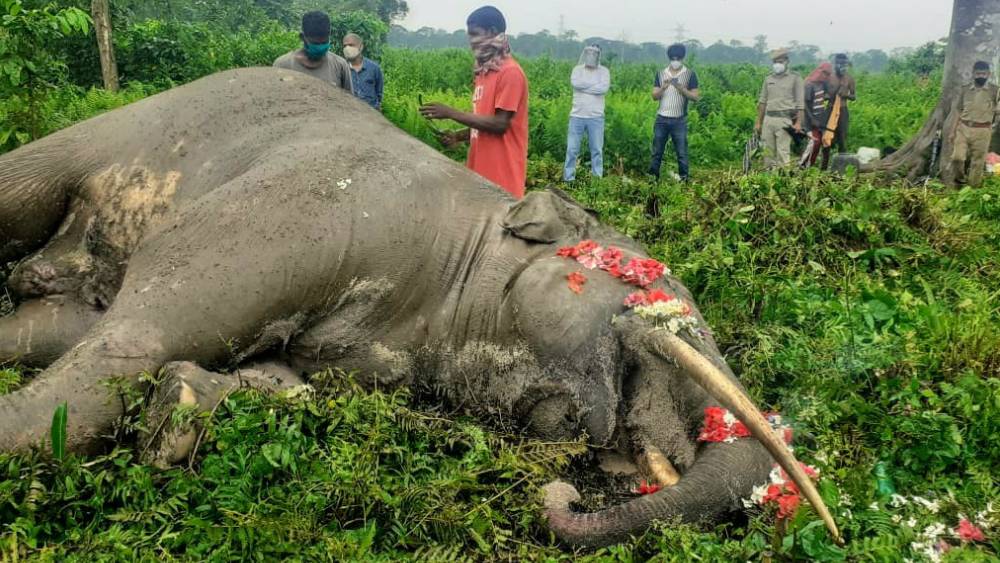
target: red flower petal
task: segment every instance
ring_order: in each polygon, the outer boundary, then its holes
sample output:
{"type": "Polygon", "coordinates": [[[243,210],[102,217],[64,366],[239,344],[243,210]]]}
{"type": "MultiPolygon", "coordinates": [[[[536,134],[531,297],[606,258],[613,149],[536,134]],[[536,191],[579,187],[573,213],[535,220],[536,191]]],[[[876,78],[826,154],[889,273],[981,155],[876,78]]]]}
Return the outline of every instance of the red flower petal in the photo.
{"type": "Polygon", "coordinates": [[[800,503],[800,498],[798,494],[789,494],[777,498],[778,510],[778,518],[783,519],[791,517],[796,511],[800,503]]]}
{"type": "Polygon", "coordinates": [[[738,437],[749,437],[751,436],[750,432],[743,422],[738,421],[733,424],[732,434],[738,437]]]}
{"type": "Polygon", "coordinates": [[[669,294],[662,290],[657,288],[649,292],[647,296],[648,303],[669,302],[675,300],[675,296],[669,294]]]}
{"type": "Polygon", "coordinates": [[[976,542],[981,542],[985,541],[984,532],[976,526],[966,519],[962,519],[959,523],[957,530],[956,529],[957,534],[962,541],[967,542],[973,541],[976,542]]]}
{"type": "Polygon", "coordinates": [[[598,244],[592,240],[584,240],[579,243],[576,247],[577,254],[585,254],[593,252],[599,248],[598,244]]]}
{"type": "Polygon", "coordinates": [[[563,247],[558,249],[557,254],[558,257],[576,258],[577,256],[576,247],[563,247]]]}
{"type": "Polygon", "coordinates": [[[582,294],[583,290],[583,285],[587,282],[587,278],[581,272],[574,272],[568,275],[567,274],[568,286],[570,290],[577,294],[582,294]]]}
{"type": "Polygon", "coordinates": [[[662,276],[665,270],[665,266],[654,259],[636,259],[629,260],[623,271],[623,278],[626,282],[642,287],[646,287],[662,276]]]}
{"type": "Polygon", "coordinates": [[[608,247],[599,254],[599,262],[601,269],[606,270],[614,266],[620,266],[620,263],[623,258],[623,253],[620,249],[613,247],[608,247]]]}
{"type": "Polygon", "coordinates": [[[626,307],[633,308],[642,305],[648,304],[647,296],[644,292],[640,291],[631,294],[625,299],[624,303],[626,307]]]}
{"type": "Polygon", "coordinates": [[[637,488],[635,488],[631,491],[635,494],[644,495],[652,494],[658,492],[662,488],[659,484],[653,483],[646,483],[648,481],[642,480],[637,488]]]}
{"type": "Polygon", "coordinates": [[[783,438],[786,444],[791,445],[793,442],[793,430],[790,426],[783,429],[783,438]]]}

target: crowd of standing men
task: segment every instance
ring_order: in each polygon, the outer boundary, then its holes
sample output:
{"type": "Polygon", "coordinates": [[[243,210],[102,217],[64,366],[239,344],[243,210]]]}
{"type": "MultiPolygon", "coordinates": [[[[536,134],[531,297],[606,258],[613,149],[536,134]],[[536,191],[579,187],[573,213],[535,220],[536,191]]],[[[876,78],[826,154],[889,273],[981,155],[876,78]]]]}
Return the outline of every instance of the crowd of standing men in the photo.
{"type": "MultiPolygon", "coordinates": [[[[467,17],[467,34],[475,60],[472,112],[466,112],[437,102],[421,106],[420,111],[427,120],[449,119],[464,126],[462,130],[435,133],[446,147],[469,143],[467,166],[519,199],[525,192],[528,143],[528,79],[511,53],[505,17],[495,6],[483,6],[467,17]]],[[[849,72],[850,62],[846,54],[835,54],[832,64],[824,61],[805,80],[790,69],[790,52],[782,48],[772,53],[772,72],[766,77],[760,91],[753,139],[763,145],[765,166],[772,171],[792,166],[792,141],[799,137],[807,143],[798,165],[803,168],[815,165],[822,152],[821,168],[829,168],[832,150],[847,152],[850,123],[849,103],[857,100],[857,84],[849,72]]],[[[351,92],[376,109],[382,109],[383,76],[378,64],[364,57],[362,39],[352,32],[343,38],[343,58],[330,51],[330,17],[320,12],[311,12],[302,17],[302,48],[276,59],[274,66],[307,73],[351,92]]],[[[654,75],[652,97],[657,104],[649,174],[658,181],[667,141],[671,141],[677,158],[677,180],[689,182],[688,107],[701,98],[697,73],[685,64],[686,46],[676,43],[667,49],[668,66],[654,75]]],[[[601,46],[587,45],[570,77],[574,97],[569,122],[563,180],[574,181],[583,138],[588,140],[592,176],[604,176],[605,99],[611,88],[611,71],[601,64],[601,46]]],[[[980,185],[992,132],[1000,115],[997,86],[989,83],[990,67],[986,62],[976,62],[973,81],[960,96],[952,157],[954,173],[945,182],[980,185]]],[[[647,207],[648,214],[659,214],[655,195],[647,207]]]]}

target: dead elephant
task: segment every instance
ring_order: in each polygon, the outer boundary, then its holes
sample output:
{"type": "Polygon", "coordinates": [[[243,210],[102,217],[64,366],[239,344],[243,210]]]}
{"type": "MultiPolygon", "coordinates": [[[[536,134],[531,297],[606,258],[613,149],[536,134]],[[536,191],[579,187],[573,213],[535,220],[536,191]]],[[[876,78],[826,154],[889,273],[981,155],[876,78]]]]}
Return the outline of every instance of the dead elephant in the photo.
{"type": "MultiPolygon", "coordinates": [[[[428,386],[478,414],[518,420],[529,433],[566,440],[586,434],[592,444],[614,447],[644,462],[652,475],[672,487],[602,512],[581,515],[568,508],[577,493],[563,482],[547,487],[546,512],[554,532],[567,543],[598,546],[644,530],[655,519],[705,520],[735,509],[770,472],[772,455],[796,480],[835,534],[835,527],[809,480],[736,383],[704,326],[687,292],[674,278],[660,277],[652,286],[691,308],[695,325],[676,334],[630,312],[623,303],[636,289],[608,271],[590,270],[556,250],[588,240],[623,251],[625,260],[647,258],[639,245],[597,222],[586,210],[558,192],[534,193],[518,204],[497,188],[409,136],[347,94],[308,77],[271,68],[224,72],[97,117],[0,157],[0,260],[18,262],[5,284],[20,306],[0,322],[0,358],[46,368],[27,387],[0,399],[0,450],[26,449],[44,439],[55,406],[69,402],[69,446],[78,452],[97,449],[123,408],[106,381],[113,376],[136,385],[139,373],[166,369],[172,376],[157,395],[162,405],[189,404],[205,410],[234,380],[205,370],[245,366],[244,374],[268,385],[290,385],[301,375],[336,366],[371,375],[370,384],[428,386]],[[724,405],[746,423],[756,438],[729,444],[696,441],[706,407],[724,405]],[[581,294],[568,288],[568,276],[582,272],[587,278],[581,294]]],[[[153,460],[168,464],[191,449],[191,435],[176,434],[154,446],[153,460]]]]}

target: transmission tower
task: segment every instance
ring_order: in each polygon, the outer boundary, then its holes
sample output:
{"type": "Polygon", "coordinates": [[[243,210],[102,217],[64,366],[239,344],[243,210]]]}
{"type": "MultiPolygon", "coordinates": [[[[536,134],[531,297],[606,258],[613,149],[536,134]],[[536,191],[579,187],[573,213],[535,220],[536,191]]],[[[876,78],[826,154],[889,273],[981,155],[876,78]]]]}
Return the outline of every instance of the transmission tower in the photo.
{"type": "Polygon", "coordinates": [[[684,24],[679,24],[675,29],[675,38],[677,43],[682,43],[686,38],[686,34],[687,30],[684,24]]]}

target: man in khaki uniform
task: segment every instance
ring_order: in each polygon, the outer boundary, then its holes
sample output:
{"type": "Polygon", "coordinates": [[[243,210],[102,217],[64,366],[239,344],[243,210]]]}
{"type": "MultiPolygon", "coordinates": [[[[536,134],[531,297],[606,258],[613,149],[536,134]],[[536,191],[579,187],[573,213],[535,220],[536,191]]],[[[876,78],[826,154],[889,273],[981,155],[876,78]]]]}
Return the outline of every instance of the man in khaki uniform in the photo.
{"type": "Polygon", "coordinates": [[[957,102],[959,117],[954,138],[953,167],[954,181],[948,184],[966,184],[966,161],[970,167],[968,174],[968,186],[980,187],[985,170],[985,159],[990,147],[993,129],[998,119],[998,86],[988,83],[990,76],[990,65],[986,62],[980,61],[975,63],[973,70],[974,82],[963,88],[957,102]]]}
{"type": "Polygon", "coordinates": [[[791,161],[791,136],[788,129],[801,133],[804,120],[804,108],[805,104],[803,79],[797,74],[788,70],[789,52],[785,48],[772,52],[773,72],[765,80],[759,97],[758,116],[755,126],[755,131],[760,137],[765,150],[765,164],[768,169],[773,169],[787,167],[791,161]]]}

